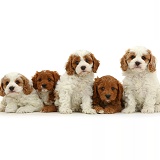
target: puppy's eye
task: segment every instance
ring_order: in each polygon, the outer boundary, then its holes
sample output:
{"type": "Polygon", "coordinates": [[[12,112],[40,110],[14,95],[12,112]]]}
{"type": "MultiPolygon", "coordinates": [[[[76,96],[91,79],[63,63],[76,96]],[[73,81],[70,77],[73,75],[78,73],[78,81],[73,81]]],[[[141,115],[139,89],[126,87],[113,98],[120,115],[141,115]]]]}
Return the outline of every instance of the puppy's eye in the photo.
{"type": "Polygon", "coordinates": [[[79,63],[79,61],[76,61],[75,64],[78,65],[79,63]]]}
{"type": "Polygon", "coordinates": [[[88,63],[90,61],[87,59],[84,60],[88,63]]]}
{"type": "Polygon", "coordinates": [[[51,80],[49,77],[48,79],[49,83],[51,80]]]}
{"type": "Polygon", "coordinates": [[[7,85],[10,83],[7,81],[6,84],[7,85]]]}
{"type": "Polygon", "coordinates": [[[16,80],[15,83],[18,84],[21,82],[18,80],[16,80]]]}
{"type": "Polygon", "coordinates": [[[101,87],[101,90],[104,91],[105,89],[105,87],[101,87]]]}
{"type": "Polygon", "coordinates": [[[41,80],[41,78],[37,80],[40,82],[41,80]]]}
{"type": "Polygon", "coordinates": [[[116,89],[113,87],[110,88],[114,91],[116,89]]]}
{"type": "Polygon", "coordinates": [[[136,57],[133,55],[129,58],[134,59],[136,57]]]}
{"type": "Polygon", "coordinates": [[[144,56],[140,57],[144,60],[146,60],[146,57],[144,56]]]}

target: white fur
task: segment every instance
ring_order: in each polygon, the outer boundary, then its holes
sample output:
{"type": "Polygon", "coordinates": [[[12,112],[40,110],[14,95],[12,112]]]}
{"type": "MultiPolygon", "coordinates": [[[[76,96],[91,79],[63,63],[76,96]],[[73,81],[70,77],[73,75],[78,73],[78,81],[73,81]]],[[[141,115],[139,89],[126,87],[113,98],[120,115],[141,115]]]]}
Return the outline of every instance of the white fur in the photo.
{"type": "MultiPolygon", "coordinates": [[[[27,95],[23,93],[23,88],[22,86],[18,86],[15,82],[15,80],[21,76],[23,76],[22,75],[18,73],[13,72],[6,75],[5,76],[5,77],[10,79],[10,81],[8,85],[6,87],[4,91],[6,95],[4,96],[0,105],[0,111],[3,111],[13,113],[15,112],[20,113],[25,113],[39,111],[42,109],[43,105],[42,101],[39,98],[36,91],[33,88],[33,91],[29,94],[27,95]],[[9,87],[11,87],[11,86],[15,87],[14,92],[15,93],[10,93],[9,87]]],[[[30,80],[30,85],[32,85],[31,81],[30,80]]]]}
{"type": "Polygon", "coordinates": [[[97,112],[93,109],[92,108],[92,100],[91,98],[93,94],[92,88],[93,84],[94,74],[92,70],[92,68],[93,64],[88,64],[83,58],[83,56],[90,53],[91,52],[85,51],[78,51],[72,54],[80,56],[81,60],[77,66],[75,70],[77,74],[69,75],[66,73],[60,77],[60,79],[57,83],[56,89],[55,90],[58,94],[59,98],[56,98],[55,105],[58,106],[59,106],[59,112],[62,113],[72,113],[72,111],[78,111],[82,110],[83,113],[95,114],[97,112]],[[85,72],[83,72],[82,73],[81,66],[86,66],[85,72]]]}
{"type": "Polygon", "coordinates": [[[128,67],[127,71],[123,72],[123,74],[125,77],[123,81],[124,91],[125,109],[121,112],[126,113],[132,113],[136,111],[140,111],[143,113],[147,113],[160,112],[160,84],[157,77],[156,72],[150,72],[148,69],[148,63],[147,63],[140,57],[144,54],[147,54],[147,49],[143,47],[136,47],[130,50],[136,53],[136,58],[131,61],[128,65],[128,67]],[[141,63],[139,68],[135,68],[135,62],[138,61],[141,63]]]}

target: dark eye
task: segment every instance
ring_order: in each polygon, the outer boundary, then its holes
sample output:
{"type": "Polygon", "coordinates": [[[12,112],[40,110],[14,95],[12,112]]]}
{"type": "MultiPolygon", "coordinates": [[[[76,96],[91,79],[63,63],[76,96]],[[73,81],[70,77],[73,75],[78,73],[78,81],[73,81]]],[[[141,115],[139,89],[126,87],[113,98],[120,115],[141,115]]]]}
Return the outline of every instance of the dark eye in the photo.
{"type": "Polygon", "coordinates": [[[51,80],[49,77],[48,79],[49,83],[51,80]]]}
{"type": "Polygon", "coordinates": [[[79,63],[79,61],[76,61],[75,64],[78,65],[79,63]]]}
{"type": "Polygon", "coordinates": [[[87,59],[84,60],[88,63],[90,61],[87,59]]]}
{"type": "Polygon", "coordinates": [[[104,91],[105,89],[105,87],[101,87],[101,90],[104,91]]]}
{"type": "Polygon", "coordinates": [[[41,78],[37,80],[40,82],[41,80],[41,78]]]}
{"type": "Polygon", "coordinates": [[[15,83],[18,84],[21,82],[18,80],[16,80],[15,83]]]}
{"type": "Polygon", "coordinates": [[[133,55],[129,58],[134,59],[136,57],[133,55]]]}
{"type": "Polygon", "coordinates": [[[114,91],[116,89],[113,87],[110,88],[114,91]]]}
{"type": "Polygon", "coordinates": [[[146,60],[146,57],[144,56],[140,57],[144,60],[146,60]]]}
{"type": "Polygon", "coordinates": [[[7,85],[10,83],[7,81],[6,84],[7,85]]]}

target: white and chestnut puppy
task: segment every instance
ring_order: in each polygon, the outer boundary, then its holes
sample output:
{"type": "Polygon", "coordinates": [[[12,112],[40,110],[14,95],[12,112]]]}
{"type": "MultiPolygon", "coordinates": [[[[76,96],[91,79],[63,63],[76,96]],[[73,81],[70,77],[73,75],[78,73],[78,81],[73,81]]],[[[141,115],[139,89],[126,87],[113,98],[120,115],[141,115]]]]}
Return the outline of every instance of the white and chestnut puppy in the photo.
{"type": "Polygon", "coordinates": [[[31,83],[26,77],[19,73],[12,72],[12,73],[7,74],[1,79],[0,94],[2,96],[4,96],[0,105],[0,111],[2,112],[15,113],[13,112],[22,113],[27,113],[32,112],[39,111],[42,109],[43,105],[42,101],[39,98],[36,92],[33,88],[31,83]]]}
{"type": "Polygon", "coordinates": [[[93,114],[97,112],[92,108],[92,98],[93,92],[92,88],[93,84],[94,74],[97,70],[99,66],[99,62],[95,57],[93,54],[88,51],[83,50],[79,50],[72,54],[71,54],[66,65],[65,70],[66,68],[66,73],[60,77],[60,79],[57,83],[56,89],[55,90],[57,94],[55,104],[57,106],[59,106],[59,112],[62,113],[72,113],[72,111],[81,111],[84,113],[93,114]]]}
{"type": "Polygon", "coordinates": [[[155,58],[152,54],[151,51],[144,47],[133,47],[135,48],[128,49],[125,54],[121,59],[121,67],[123,71],[123,74],[125,77],[123,81],[124,90],[124,94],[125,108],[122,112],[127,113],[132,113],[137,111],[141,111],[143,113],[147,113],[160,112],[160,84],[157,77],[156,72],[156,62],[155,58]]]}

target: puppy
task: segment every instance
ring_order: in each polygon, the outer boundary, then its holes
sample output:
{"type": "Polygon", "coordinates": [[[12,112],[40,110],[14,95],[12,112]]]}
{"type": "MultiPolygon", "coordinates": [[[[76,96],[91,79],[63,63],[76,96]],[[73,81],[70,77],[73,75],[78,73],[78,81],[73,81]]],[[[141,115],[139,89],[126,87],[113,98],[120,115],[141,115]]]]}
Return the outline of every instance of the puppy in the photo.
{"type": "Polygon", "coordinates": [[[19,73],[12,72],[12,73],[7,74],[1,79],[0,94],[2,96],[4,96],[0,105],[0,111],[2,112],[15,113],[13,112],[22,113],[28,113],[32,112],[39,111],[42,109],[43,105],[42,101],[39,98],[36,92],[32,86],[31,82],[23,75],[19,73]]]}
{"type": "Polygon", "coordinates": [[[118,80],[111,76],[104,76],[100,78],[96,78],[94,82],[93,89],[93,107],[96,111],[98,113],[106,113],[110,114],[114,113],[119,112],[122,110],[122,101],[123,89],[122,85],[118,80]]]}
{"type": "Polygon", "coordinates": [[[94,74],[97,70],[99,66],[99,62],[91,52],[83,50],[79,50],[70,55],[70,56],[66,65],[65,70],[66,68],[66,73],[60,77],[60,79],[57,84],[56,88],[57,96],[55,103],[56,106],[59,106],[59,112],[62,113],[72,113],[72,111],[81,111],[84,113],[93,114],[97,112],[92,108],[92,100],[93,90],[92,90],[94,74]]]}
{"type": "Polygon", "coordinates": [[[132,113],[137,111],[141,111],[143,113],[148,113],[159,112],[160,110],[160,86],[156,73],[156,63],[155,58],[152,54],[151,51],[144,47],[133,47],[135,48],[128,49],[125,54],[121,59],[121,67],[123,71],[123,74],[125,77],[123,81],[124,91],[125,109],[122,111],[125,113],[132,113]]]}
{"type": "Polygon", "coordinates": [[[42,108],[42,112],[55,112],[57,111],[57,107],[54,105],[55,93],[54,94],[55,87],[57,83],[58,79],[59,81],[60,75],[55,71],[44,70],[40,72],[36,72],[36,73],[33,77],[32,79],[33,83],[33,87],[36,89],[39,96],[42,100],[45,106],[42,108]]]}

